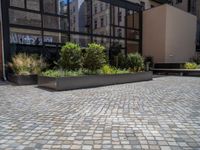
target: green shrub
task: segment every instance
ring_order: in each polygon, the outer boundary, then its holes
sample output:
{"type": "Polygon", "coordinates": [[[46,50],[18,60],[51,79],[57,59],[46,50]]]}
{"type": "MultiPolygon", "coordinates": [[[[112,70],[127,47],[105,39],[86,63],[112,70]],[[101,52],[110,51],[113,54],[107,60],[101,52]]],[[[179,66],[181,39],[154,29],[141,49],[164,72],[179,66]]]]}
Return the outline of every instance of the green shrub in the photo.
{"type": "Polygon", "coordinates": [[[130,73],[129,70],[127,70],[117,69],[108,65],[103,66],[101,69],[100,69],[93,72],[89,70],[86,70],[82,69],[74,71],[62,70],[47,70],[41,73],[42,76],[53,77],[59,78],[60,77],[73,77],[87,75],[100,75],[117,74],[121,74],[130,73]]]}
{"type": "Polygon", "coordinates": [[[58,70],[48,70],[46,71],[41,73],[42,76],[53,77],[60,77],[64,76],[64,73],[58,70]]]}
{"type": "Polygon", "coordinates": [[[116,69],[116,74],[125,74],[130,73],[130,71],[125,69],[116,69]]]}
{"type": "Polygon", "coordinates": [[[186,64],[185,62],[184,68],[187,69],[198,69],[199,67],[196,63],[192,62],[187,62],[186,64]]]}
{"type": "Polygon", "coordinates": [[[85,69],[87,69],[91,71],[96,71],[102,67],[106,62],[105,47],[98,44],[92,43],[93,44],[88,44],[88,48],[86,50],[84,57],[83,65],[85,69]]]}
{"type": "Polygon", "coordinates": [[[116,74],[116,69],[108,65],[105,65],[101,68],[102,74],[116,74]]]}
{"type": "Polygon", "coordinates": [[[81,68],[82,62],[82,56],[80,46],[76,44],[72,43],[66,43],[62,48],[60,53],[61,59],[60,57],[59,63],[60,67],[67,70],[77,70],[81,68]]]}
{"type": "Polygon", "coordinates": [[[128,55],[127,59],[128,63],[128,68],[129,66],[130,71],[135,72],[142,71],[144,68],[144,58],[138,53],[133,53],[135,54],[132,53],[128,55]]]}
{"type": "Polygon", "coordinates": [[[48,70],[44,72],[43,71],[41,75],[49,77],[71,77],[80,76],[84,75],[84,74],[82,70],[73,71],[63,70],[48,70]]]}
{"type": "Polygon", "coordinates": [[[104,74],[121,74],[130,73],[129,70],[123,69],[118,69],[114,67],[112,67],[108,65],[104,65],[101,69],[101,73],[104,74]]]}
{"type": "Polygon", "coordinates": [[[25,53],[21,53],[14,55],[12,58],[12,62],[11,62],[8,64],[9,68],[13,71],[14,74],[18,75],[22,75],[39,74],[46,66],[46,65],[43,60],[42,58],[37,55],[29,55],[25,53]]]}

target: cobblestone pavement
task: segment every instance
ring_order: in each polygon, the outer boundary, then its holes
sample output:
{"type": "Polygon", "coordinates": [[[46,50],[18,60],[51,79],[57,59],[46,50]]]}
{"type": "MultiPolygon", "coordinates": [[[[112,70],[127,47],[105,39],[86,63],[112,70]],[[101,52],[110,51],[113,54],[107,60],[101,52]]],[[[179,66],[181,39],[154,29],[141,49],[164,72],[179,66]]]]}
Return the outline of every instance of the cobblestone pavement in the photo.
{"type": "Polygon", "coordinates": [[[82,149],[86,150],[95,149],[113,149],[126,150],[131,149],[135,150],[140,149],[150,149],[155,150],[160,149],[165,150],[200,149],[200,78],[184,77],[172,77],[155,78],[154,81],[102,87],[98,88],[60,92],[51,92],[32,86],[24,86],[20,87],[9,85],[4,85],[0,84],[0,149],[6,150],[13,149],[23,149],[27,150],[38,149],[82,149]]]}

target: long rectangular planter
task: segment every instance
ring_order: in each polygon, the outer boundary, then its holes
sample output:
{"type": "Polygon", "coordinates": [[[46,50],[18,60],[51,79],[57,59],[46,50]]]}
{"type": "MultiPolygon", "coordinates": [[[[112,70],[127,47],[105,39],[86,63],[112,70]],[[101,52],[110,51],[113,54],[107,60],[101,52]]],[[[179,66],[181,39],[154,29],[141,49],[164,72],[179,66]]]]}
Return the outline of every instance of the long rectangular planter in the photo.
{"type": "Polygon", "coordinates": [[[130,83],[132,82],[147,81],[152,80],[153,74],[152,72],[141,72],[137,73],[124,74],[112,75],[92,75],[76,77],[66,77],[56,78],[52,77],[38,76],[38,86],[40,87],[52,89],[58,91],[71,90],[85,88],[89,88],[103,86],[118,84],[130,83]]]}
{"type": "Polygon", "coordinates": [[[7,75],[8,81],[9,81],[14,83],[18,85],[33,85],[37,84],[38,77],[36,76],[38,75],[17,75],[9,74],[7,75]]]}

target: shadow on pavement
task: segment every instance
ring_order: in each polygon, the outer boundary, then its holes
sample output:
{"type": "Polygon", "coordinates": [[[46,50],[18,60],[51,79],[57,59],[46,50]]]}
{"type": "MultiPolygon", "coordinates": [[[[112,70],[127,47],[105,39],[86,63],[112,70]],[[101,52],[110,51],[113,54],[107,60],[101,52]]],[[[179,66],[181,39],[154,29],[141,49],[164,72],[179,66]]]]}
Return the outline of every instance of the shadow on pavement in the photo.
{"type": "Polygon", "coordinates": [[[9,84],[9,82],[1,80],[0,81],[0,86],[10,85],[9,84]]]}

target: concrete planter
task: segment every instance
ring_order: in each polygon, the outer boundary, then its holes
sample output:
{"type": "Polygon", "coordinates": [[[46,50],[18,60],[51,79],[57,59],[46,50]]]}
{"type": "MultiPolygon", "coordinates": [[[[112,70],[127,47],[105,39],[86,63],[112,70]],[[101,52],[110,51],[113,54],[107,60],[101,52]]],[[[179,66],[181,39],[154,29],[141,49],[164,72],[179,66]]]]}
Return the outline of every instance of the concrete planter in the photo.
{"type": "Polygon", "coordinates": [[[139,73],[128,74],[108,75],[92,75],[76,77],[66,77],[56,78],[52,77],[38,76],[38,86],[40,87],[52,89],[58,91],[71,90],[85,88],[89,88],[103,86],[118,84],[130,83],[132,82],[147,81],[152,80],[152,76],[153,76],[152,72],[141,72],[139,73]]]}
{"type": "Polygon", "coordinates": [[[38,79],[37,75],[17,75],[9,74],[7,75],[8,81],[9,81],[14,83],[18,85],[33,85],[37,84],[37,79],[38,79]]]}

